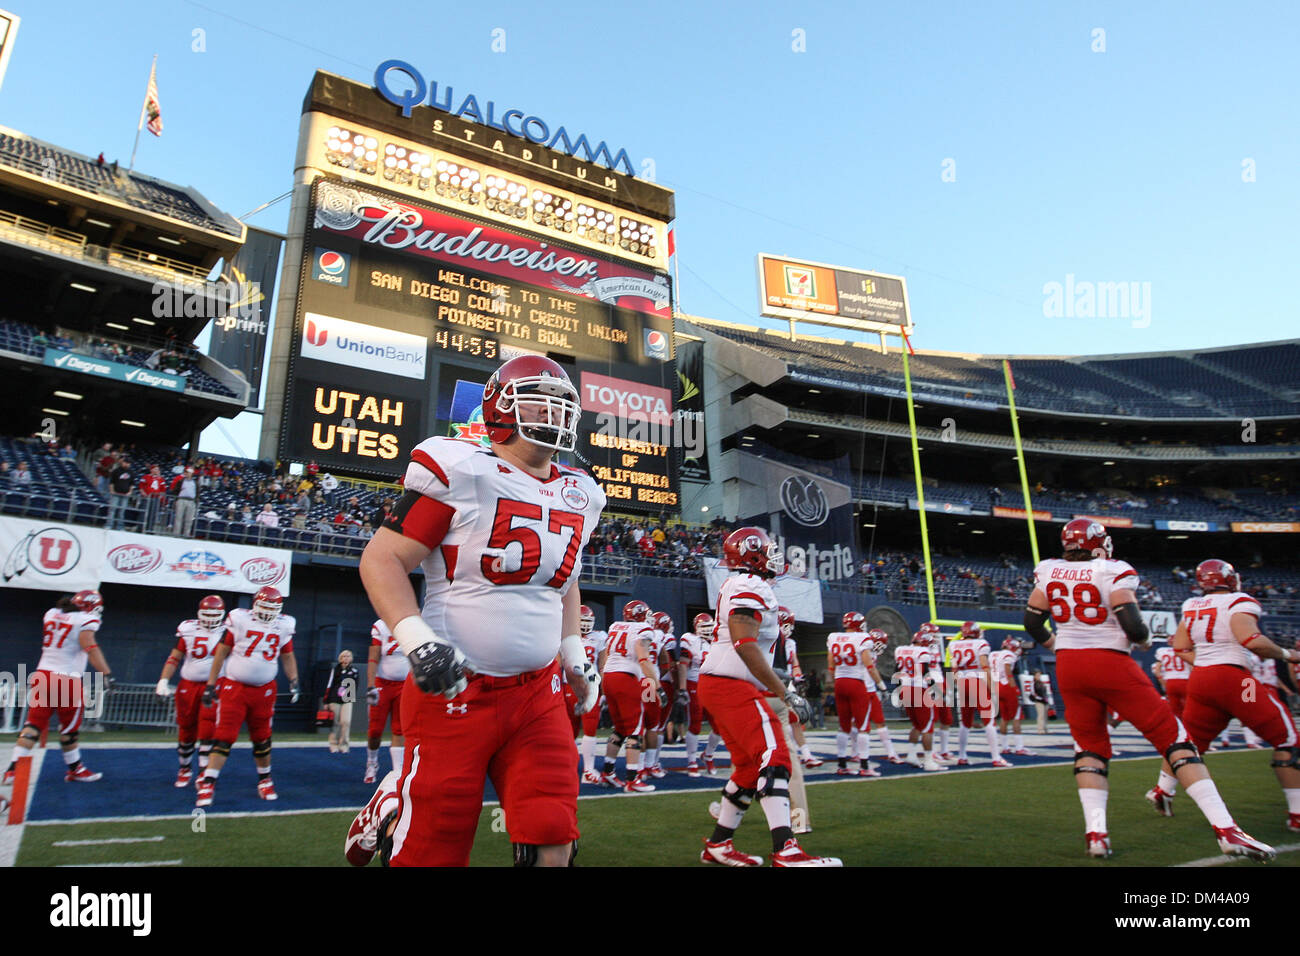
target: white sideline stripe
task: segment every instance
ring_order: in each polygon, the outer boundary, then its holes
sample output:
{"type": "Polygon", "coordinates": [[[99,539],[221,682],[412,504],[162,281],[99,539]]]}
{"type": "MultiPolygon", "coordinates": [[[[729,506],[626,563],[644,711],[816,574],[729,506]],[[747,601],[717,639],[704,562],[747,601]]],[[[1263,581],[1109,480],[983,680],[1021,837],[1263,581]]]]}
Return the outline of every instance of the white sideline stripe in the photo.
{"type": "MultiPolygon", "coordinates": [[[[193,820],[193,812],[180,814],[120,816],[31,821],[27,825],[33,827],[98,824],[106,823],[146,822],[172,820],[193,820]]],[[[206,817],[221,819],[326,813],[356,813],[361,809],[359,805],[355,806],[265,811],[249,811],[207,812],[206,817]]]]}
{"type": "Polygon", "coordinates": [[[58,868],[110,868],[133,867],[178,866],[183,864],[183,859],[124,862],[71,864],[59,864],[58,868]]]}
{"type": "MultiPolygon", "coordinates": [[[[12,868],[15,864],[27,822],[14,825],[7,825],[7,810],[5,819],[0,821],[0,868],[12,868]]],[[[36,748],[33,753],[26,804],[28,816],[33,805],[38,780],[46,753],[45,748],[36,748]]]]}
{"type": "Polygon", "coordinates": [[[51,845],[57,847],[73,847],[120,844],[151,843],[165,841],[165,836],[158,835],[147,837],[112,838],[56,841],[51,845]]]}
{"type": "MultiPolygon", "coordinates": [[[[1230,857],[1225,855],[1219,855],[1196,860],[1186,863],[1173,865],[1178,868],[1202,868],[1220,865],[1225,863],[1242,861],[1245,857],[1237,856],[1230,857]]],[[[1280,845],[1274,848],[1278,854],[1300,851],[1300,843],[1280,845]]]]}

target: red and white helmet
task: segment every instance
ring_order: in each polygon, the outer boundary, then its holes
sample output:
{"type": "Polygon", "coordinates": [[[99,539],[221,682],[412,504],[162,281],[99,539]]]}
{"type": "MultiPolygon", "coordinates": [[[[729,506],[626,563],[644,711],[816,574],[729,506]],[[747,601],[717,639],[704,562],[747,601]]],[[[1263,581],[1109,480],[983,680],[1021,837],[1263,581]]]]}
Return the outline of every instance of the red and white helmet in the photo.
{"type": "Polygon", "coordinates": [[[874,628],[867,632],[867,636],[872,642],[877,654],[882,653],[888,648],[888,634],[883,630],[878,628],[874,628]]]}
{"type": "Polygon", "coordinates": [[[1208,591],[1223,589],[1233,591],[1241,591],[1241,577],[1231,563],[1218,559],[1208,559],[1198,565],[1195,572],[1197,582],[1203,590],[1208,591]]]}
{"type": "Polygon", "coordinates": [[[102,596],[97,590],[87,589],[78,592],[71,597],[72,602],[82,613],[97,614],[102,614],[103,608],[103,601],[102,596]]]}
{"type": "Polygon", "coordinates": [[[1113,554],[1113,543],[1104,526],[1099,522],[1085,518],[1076,518],[1066,523],[1061,532],[1062,547],[1064,552],[1085,551],[1094,558],[1111,558],[1113,554]]]}
{"type": "Polygon", "coordinates": [[[1001,645],[1003,650],[1012,652],[1019,656],[1022,650],[1021,642],[1017,639],[1013,637],[1006,637],[1001,645]]]}
{"type": "Polygon", "coordinates": [[[221,597],[217,595],[207,595],[198,603],[197,620],[206,628],[210,630],[219,627],[225,616],[225,606],[221,597]]]}
{"type": "Polygon", "coordinates": [[[278,590],[269,586],[264,586],[254,595],[252,606],[252,613],[254,617],[265,623],[272,623],[280,614],[283,607],[284,599],[278,590]]]}
{"type": "Polygon", "coordinates": [[[696,635],[707,640],[711,640],[713,636],[715,628],[715,621],[713,617],[706,613],[701,613],[696,615],[693,621],[693,630],[696,635]]]}
{"type": "Polygon", "coordinates": [[[978,639],[981,635],[981,628],[976,622],[970,621],[966,621],[961,626],[960,630],[961,638],[966,639],[978,639]]]}
{"type": "Polygon", "coordinates": [[[633,600],[624,605],[623,612],[623,620],[630,622],[646,622],[650,612],[650,608],[645,602],[638,600],[633,600]]]}
{"type": "Polygon", "coordinates": [[[788,638],[793,636],[796,621],[794,615],[787,607],[778,606],[778,622],[780,633],[783,638],[788,638]]]}
{"type": "Polygon", "coordinates": [[[930,635],[933,637],[937,637],[941,632],[939,626],[933,622],[926,621],[922,623],[918,629],[918,633],[925,633],[930,635]]]}
{"type": "Polygon", "coordinates": [[[492,442],[505,443],[515,431],[523,440],[538,446],[560,451],[572,451],[576,445],[578,424],[581,413],[580,397],[565,371],[557,362],[543,356],[523,355],[504,363],[489,379],[484,388],[482,406],[485,428],[492,442]]]}
{"type": "Polygon", "coordinates": [[[927,630],[924,624],[914,635],[912,644],[923,647],[932,647],[935,643],[935,637],[932,631],[927,630]]]}
{"type": "Polygon", "coordinates": [[[723,543],[724,563],[730,569],[750,572],[766,578],[776,577],[784,573],[784,555],[774,541],[760,528],[749,526],[737,529],[729,534],[723,543]]]}
{"type": "Polygon", "coordinates": [[[648,620],[651,625],[657,630],[666,634],[672,633],[673,627],[673,622],[671,616],[662,611],[652,612],[648,620]]]}
{"type": "Polygon", "coordinates": [[[862,613],[854,611],[844,613],[842,617],[842,626],[845,632],[858,632],[864,630],[866,623],[866,618],[862,613]]]}
{"type": "Polygon", "coordinates": [[[584,604],[580,608],[580,631],[583,636],[590,634],[594,628],[595,618],[594,613],[590,607],[584,604]]]}

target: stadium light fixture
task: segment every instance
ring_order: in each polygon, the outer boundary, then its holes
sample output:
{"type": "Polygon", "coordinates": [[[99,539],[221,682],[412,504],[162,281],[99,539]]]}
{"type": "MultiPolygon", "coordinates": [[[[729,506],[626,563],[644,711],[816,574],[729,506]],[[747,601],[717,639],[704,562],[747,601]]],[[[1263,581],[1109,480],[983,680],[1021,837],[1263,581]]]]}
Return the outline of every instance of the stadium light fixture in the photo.
{"type": "Polygon", "coordinates": [[[701,511],[702,513],[706,513],[709,511],[709,507],[706,505],[701,507],[701,511]]]}
{"type": "Polygon", "coordinates": [[[138,427],[142,428],[145,427],[145,423],[132,420],[123,419],[119,421],[122,424],[134,427],[138,427]]]}
{"type": "Polygon", "coordinates": [[[821,390],[813,388],[808,389],[809,394],[821,394],[821,390]]]}
{"type": "Polygon", "coordinates": [[[139,317],[132,317],[133,322],[148,326],[155,326],[156,322],[152,320],[146,319],[139,317]]]}
{"type": "Polygon", "coordinates": [[[1167,535],[1168,539],[1173,540],[1178,540],[1187,539],[1189,536],[1185,534],[1179,534],[1175,535],[1167,535]]]}
{"type": "Polygon", "coordinates": [[[810,439],[817,439],[821,437],[819,433],[809,433],[806,437],[810,439]]]}
{"type": "Polygon", "coordinates": [[[1115,462],[1111,460],[1105,460],[1107,461],[1103,461],[1103,465],[1106,466],[1114,466],[1115,462]]]}
{"type": "Polygon", "coordinates": [[[986,532],[982,529],[971,529],[970,533],[975,534],[983,534],[986,532]]]}
{"type": "Polygon", "coordinates": [[[79,394],[59,390],[55,390],[52,395],[72,400],[82,400],[83,396],[79,394]]]}
{"type": "Polygon", "coordinates": [[[72,288],[91,293],[97,292],[97,288],[95,287],[76,282],[70,282],[71,289],[72,288]]]}
{"type": "Polygon", "coordinates": [[[158,235],[156,237],[159,241],[177,246],[183,245],[183,241],[170,238],[166,236],[158,235]]]}
{"type": "Polygon", "coordinates": [[[130,331],[129,327],[118,323],[110,322],[105,323],[107,328],[111,328],[124,331],[130,331]]]}
{"type": "Polygon", "coordinates": [[[67,416],[71,414],[68,411],[52,408],[42,408],[40,411],[61,416],[67,416]]]}
{"type": "Polygon", "coordinates": [[[97,226],[105,228],[111,228],[111,224],[107,222],[92,218],[87,218],[83,220],[83,224],[97,226]]]}
{"type": "Polygon", "coordinates": [[[875,528],[877,524],[871,523],[867,523],[863,522],[862,527],[867,528],[875,528]]]}

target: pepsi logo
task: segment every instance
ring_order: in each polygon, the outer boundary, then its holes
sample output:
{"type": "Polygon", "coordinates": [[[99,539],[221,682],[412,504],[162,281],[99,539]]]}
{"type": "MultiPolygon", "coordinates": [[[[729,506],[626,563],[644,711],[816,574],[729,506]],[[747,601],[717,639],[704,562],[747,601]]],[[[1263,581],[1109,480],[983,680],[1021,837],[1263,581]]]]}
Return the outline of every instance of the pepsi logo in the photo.
{"type": "Polygon", "coordinates": [[[644,332],[644,341],[646,353],[648,357],[661,360],[667,359],[669,352],[669,343],[667,334],[659,330],[647,329],[644,332]]]}
{"type": "Polygon", "coordinates": [[[107,558],[109,565],[122,574],[143,574],[151,572],[161,565],[163,556],[161,551],[148,545],[138,544],[125,544],[108,551],[107,558]]]}
{"type": "Polygon", "coordinates": [[[318,258],[318,265],[322,272],[332,276],[341,274],[347,268],[347,262],[343,255],[332,251],[323,251],[318,258]]]}
{"type": "Polygon", "coordinates": [[[277,561],[267,558],[255,558],[245,561],[241,566],[241,572],[250,583],[262,586],[274,585],[284,577],[285,571],[284,565],[277,561]]]}

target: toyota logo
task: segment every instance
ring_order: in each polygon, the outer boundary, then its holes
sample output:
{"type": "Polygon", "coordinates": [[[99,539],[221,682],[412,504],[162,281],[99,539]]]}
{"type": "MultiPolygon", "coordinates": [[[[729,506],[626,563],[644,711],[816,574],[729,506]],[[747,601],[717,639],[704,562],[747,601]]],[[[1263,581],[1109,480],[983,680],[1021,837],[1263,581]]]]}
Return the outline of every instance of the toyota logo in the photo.
{"type": "Polygon", "coordinates": [[[815,527],[824,524],[829,516],[830,507],[824,492],[815,480],[791,475],[784,480],[780,489],[780,495],[782,507],[786,514],[796,522],[807,527],[815,527]]]}

